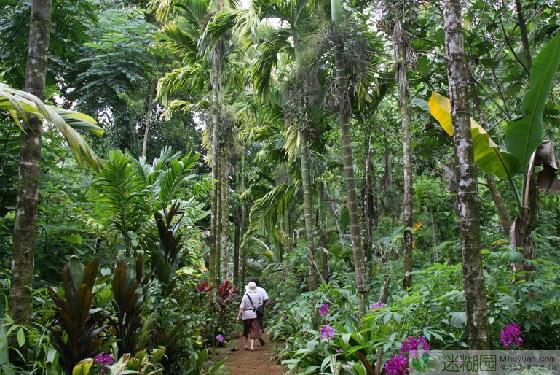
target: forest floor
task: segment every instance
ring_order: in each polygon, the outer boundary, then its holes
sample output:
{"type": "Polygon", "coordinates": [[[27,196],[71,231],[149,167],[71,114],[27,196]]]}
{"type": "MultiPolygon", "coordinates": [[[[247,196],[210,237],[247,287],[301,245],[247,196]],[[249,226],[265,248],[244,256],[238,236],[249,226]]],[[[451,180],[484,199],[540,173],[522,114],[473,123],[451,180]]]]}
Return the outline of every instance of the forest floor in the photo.
{"type": "Polygon", "coordinates": [[[243,341],[241,338],[237,343],[237,350],[229,353],[225,362],[227,368],[231,373],[231,375],[282,375],[286,372],[281,366],[276,363],[276,359],[274,357],[273,349],[275,344],[266,337],[264,337],[265,341],[265,346],[261,347],[259,344],[255,344],[255,351],[248,351],[243,349],[243,341]]]}

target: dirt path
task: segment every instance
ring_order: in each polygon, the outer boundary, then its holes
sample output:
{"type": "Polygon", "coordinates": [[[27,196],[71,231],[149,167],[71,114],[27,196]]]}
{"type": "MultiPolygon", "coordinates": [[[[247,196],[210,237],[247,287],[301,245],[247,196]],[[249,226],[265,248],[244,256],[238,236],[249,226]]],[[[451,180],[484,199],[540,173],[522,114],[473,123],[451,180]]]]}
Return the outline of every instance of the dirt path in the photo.
{"type": "Polygon", "coordinates": [[[231,375],[283,375],[286,371],[279,365],[278,365],[273,357],[273,343],[265,337],[266,343],[264,347],[262,347],[256,344],[255,351],[247,351],[243,349],[242,341],[240,340],[237,344],[238,350],[230,353],[226,361],[226,367],[231,371],[231,375]]]}

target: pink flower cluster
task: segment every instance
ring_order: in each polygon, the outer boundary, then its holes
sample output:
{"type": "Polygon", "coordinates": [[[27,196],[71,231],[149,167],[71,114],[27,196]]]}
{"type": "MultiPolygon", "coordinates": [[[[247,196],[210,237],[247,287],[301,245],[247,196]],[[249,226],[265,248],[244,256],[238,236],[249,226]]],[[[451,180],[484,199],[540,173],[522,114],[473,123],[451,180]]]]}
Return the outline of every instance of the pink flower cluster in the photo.
{"type": "Polygon", "coordinates": [[[113,364],[114,363],[114,359],[112,355],[113,354],[98,353],[100,354],[96,355],[94,359],[95,363],[96,363],[103,366],[109,366],[113,364]]]}
{"type": "Polygon", "coordinates": [[[323,339],[331,339],[333,338],[335,333],[335,329],[332,326],[328,325],[323,325],[320,329],[319,334],[320,332],[320,338],[323,339]]]}
{"type": "Polygon", "coordinates": [[[416,357],[430,349],[430,346],[427,340],[424,336],[414,337],[416,336],[408,336],[401,344],[400,354],[394,356],[387,360],[384,366],[387,375],[405,375],[409,374],[409,357],[416,357]]]}
{"type": "Polygon", "coordinates": [[[520,347],[524,341],[521,335],[521,328],[519,324],[515,323],[512,323],[505,326],[502,330],[500,334],[500,343],[507,349],[514,346],[520,347]]]}
{"type": "Polygon", "coordinates": [[[319,307],[319,313],[321,317],[323,317],[327,315],[329,311],[329,304],[325,303],[319,307]]]}
{"type": "Polygon", "coordinates": [[[409,364],[408,358],[402,355],[396,355],[391,358],[387,360],[384,366],[386,374],[389,375],[405,375],[409,374],[408,364],[409,364]]]}
{"type": "Polygon", "coordinates": [[[420,354],[429,350],[430,346],[427,340],[424,336],[414,337],[416,336],[410,336],[404,340],[401,345],[400,354],[403,355],[409,355],[415,357],[420,351],[420,354]]]}

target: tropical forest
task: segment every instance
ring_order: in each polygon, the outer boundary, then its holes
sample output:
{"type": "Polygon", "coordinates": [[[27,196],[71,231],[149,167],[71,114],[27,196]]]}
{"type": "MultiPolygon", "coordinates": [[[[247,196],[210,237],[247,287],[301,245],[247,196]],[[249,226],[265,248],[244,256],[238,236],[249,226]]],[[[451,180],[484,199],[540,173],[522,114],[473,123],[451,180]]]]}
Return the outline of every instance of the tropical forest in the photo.
{"type": "Polygon", "coordinates": [[[560,374],[560,2],[556,0],[0,0],[0,375],[269,375],[560,374]]]}

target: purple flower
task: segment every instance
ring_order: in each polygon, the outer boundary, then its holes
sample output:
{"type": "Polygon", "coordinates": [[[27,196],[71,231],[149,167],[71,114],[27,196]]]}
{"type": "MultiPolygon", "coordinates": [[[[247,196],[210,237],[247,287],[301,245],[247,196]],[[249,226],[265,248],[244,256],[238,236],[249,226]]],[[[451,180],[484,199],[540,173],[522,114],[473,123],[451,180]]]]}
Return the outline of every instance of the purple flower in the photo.
{"type": "Polygon", "coordinates": [[[221,344],[224,343],[225,339],[223,335],[220,334],[215,337],[215,338],[217,342],[221,344]]]}
{"type": "Polygon", "coordinates": [[[405,356],[401,355],[396,355],[391,358],[387,360],[384,366],[387,375],[404,375],[409,374],[408,365],[408,360],[405,356]]]}
{"type": "Polygon", "coordinates": [[[383,302],[379,301],[370,305],[370,310],[376,310],[382,308],[386,306],[383,302]]]}
{"type": "Polygon", "coordinates": [[[524,341],[521,335],[521,328],[519,324],[515,323],[512,323],[505,326],[502,330],[500,334],[500,343],[507,349],[513,346],[520,347],[524,341]]]}
{"type": "Polygon", "coordinates": [[[94,361],[98,364],[104,366],[109,366],[113,364],[114,363],[114,359],[112,355],[112,354],[99,353],[99,354],[95,356],[94,361]]]}
{"type": "Polygon", "coordinates": [[[320,329],[320,338],[323,339],[329,339],[333,338],[335,333],[335,329],[332,326],[328,325],[323,325],[320,329]]]}
{"type": "Polygon", "coordinates": [[[319,313],[321,317],[323,317],[327,315],[329,311],[329,304],[325,303],[319,307],[319,313]]]}
{"type": "Polygon", "coordinates": [[[339,348],[338,348],[334,351],[337,353],[343,353],[343,350],[339,348]]]}
{"type": "Polygon", "coordinates": [[[421,353],[429,350],[430,346],[427,340],[424,336],[414,337],[416,336],[410,336],[404,340],[401,345],[400,354],[403,355],[409,355],[414,357],[421,353]]]}

